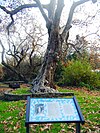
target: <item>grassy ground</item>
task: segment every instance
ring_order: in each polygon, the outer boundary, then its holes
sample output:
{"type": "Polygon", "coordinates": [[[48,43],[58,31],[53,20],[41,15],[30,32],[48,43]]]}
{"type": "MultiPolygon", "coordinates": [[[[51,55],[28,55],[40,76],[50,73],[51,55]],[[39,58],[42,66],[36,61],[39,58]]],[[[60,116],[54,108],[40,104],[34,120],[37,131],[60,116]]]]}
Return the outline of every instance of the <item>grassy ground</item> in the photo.
{"type": "MultiPolygon", "coordinates": [[[[81,126],[81,132],[84,133],[100,133],[100,91],[90,91],[86,89],[83,89],[73,88],[70,90],[66,88],[59,88],[60,91],[69,92],[74,92],[75,95],[81,108],[83,115],[85,119],[85,124],[81,126]]],[[[0,100],[0,133],[25,133],[25,119],[26,101],[24,100],[19,101],[15,101],[7,102],[9,101],[0,100]]],[[[74,133],[75,131],[75,124],[66,124],[62,123],[64,124],[53,124],[35,125],[31,125],[31,129],[30,133],[67,133],[74,133]]]]}
{"type": "Polygon", "coordinates": [[[31,94],[30,89],[30,88],[21,87],[23,88],[19,89],[21,88],[11,91],[12,94],[19,94],[17,95],[24,94],[31,94]]]}

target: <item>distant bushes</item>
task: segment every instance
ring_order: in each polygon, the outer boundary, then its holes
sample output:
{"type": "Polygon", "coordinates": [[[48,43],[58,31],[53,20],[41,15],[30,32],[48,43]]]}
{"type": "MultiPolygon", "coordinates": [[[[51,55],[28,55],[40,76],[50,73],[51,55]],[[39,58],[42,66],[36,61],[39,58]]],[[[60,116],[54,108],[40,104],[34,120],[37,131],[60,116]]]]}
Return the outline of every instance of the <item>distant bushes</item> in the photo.
{"type": "Polygon", "coordinates": [[[73,61],[69,61],[71,62],[66,65],[67,66],[61,65],[59,62],[56,72],[56,81],[58,84],[59,85],[77,86],[85,86],[91,89],[96,88],[100,88],[100,73],[92,72],[92,68],[90,64],[86,61],[82,60],[71,60],[73,61]]]}

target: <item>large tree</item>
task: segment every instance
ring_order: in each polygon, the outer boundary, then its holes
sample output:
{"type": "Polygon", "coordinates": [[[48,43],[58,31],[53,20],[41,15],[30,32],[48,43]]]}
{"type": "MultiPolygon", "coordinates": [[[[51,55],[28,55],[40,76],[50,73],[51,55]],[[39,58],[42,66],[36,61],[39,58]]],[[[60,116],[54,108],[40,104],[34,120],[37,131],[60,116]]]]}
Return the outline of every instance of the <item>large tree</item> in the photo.
{"type": "MultiPolygon", "coordinates": [[[[61,20],[62,12],[64,8],[64,4],[64,0],[50,0],[49,4],[45,5],[44,5],[38,0],[33,0],[35,1],[31,4],[27,4],[21,5],[16,8],[12,10],[9,10],[3,6],[0,5],[0,8],[5,12],[10,15],[11,19],[11,21],[7,27],[8,33],[9,35],[9,29],[14,22],[14,15],[21,11],[22,9],[27,8],[33,8],[31,7],[39,8],[40,11],[46,23],[46,27],[48,32],[48,43],[46,52],[44,58],[44,60],[40,69],[39,73],[32,83],[33,84],[32,91],[33,92],[50,92],[54,91],[53,86],[53,80],[54,74],[58,60],[60,60],[62,56],[62,54],[63,44],[68,43],[69,31],[72,26],[71,25],[72,20],[75,8],[81,4],[82,4],[91,0],[81,0],[73,1],[68,14],[69,15],[65,17],[68,18],[64,27],[63,25],[63,29],[60,24],[61,20]]],[[[97,2],[95,1],[97,0],[92,0],[93,3],[97,2]]],[[[70,1],[65,1],[65,2],[69,2],[70,1]]]]}

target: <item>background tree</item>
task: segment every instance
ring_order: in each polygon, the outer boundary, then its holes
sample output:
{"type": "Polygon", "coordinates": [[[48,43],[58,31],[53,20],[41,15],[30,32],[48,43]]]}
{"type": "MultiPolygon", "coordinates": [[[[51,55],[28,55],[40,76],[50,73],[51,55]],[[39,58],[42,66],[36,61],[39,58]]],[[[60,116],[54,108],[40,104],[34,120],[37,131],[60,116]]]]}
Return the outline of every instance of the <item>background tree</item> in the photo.
{"type": "Polygon", "coordinates": [[[98,47],[92,46],[94,47],[90,47],[90,56],[89,56],[91,67],[92,65],[93,70],[97,69],[100,70],[100,47],[98,47]]]}
{"type": "MultiPolygon", "coordinates": [[[[43,29],[38,25],[37,24],[34,19],[30,18],[30,20],[23,22],[21,25],[23,31],[24,37],[23,37],[21,33],[18,29],[16,23],[15,26],[15,31],[9,35],[9,39],[7,44],[6,42],[6,45],[0,41],[0,44],[2,48],[2,63],[6,68],[5,67],[5,72],[5,76],[4,76],[6,80],[10,77],[9,80],[24,80],[26,82],[28,78],[29,80],[32,75],[33,75],[33,78],[36,73],[35,71],[38,70],[39,65],[40,67],[41,61],[41,56],[42,56],[40,52],[40,48],[42,48],[42,38],[40,37],[44,36],[41,31],[43,29]],[[26,23],[28,23],[29,24],[31,28],[27,28],[29,29],[27,31],[26,23]],[[34,24],[31,23],[34,21],[34,24]],[[8,43],[8,47],[7,49],[7,45],[8,43]],[[10,71],[8,72],[6,72],[6,71],[10,71]],[[30,68],[30,73],[29,71],[30,68]],[[24,64],[24,68],[23,66],[24,64]],[[34,71],[35,73],[34,75],[34,71]],[[27,76],[28,75],[30,76],[27,76]]],[[[6,34],[5,35],[6,37],[6,34]]]]}
{"type": "MultiPolygon", "coordinates": [[[[11,19],[11,21],[7,27],[8,33],[9,35],[9,29],[14,22],[14,15],[18,13],[20,11],[25,8],[33,7],[37,7],[40,11],[45,21],[47,30],[48,32],[48,43],[46,52],[44,58],[44,60],[40,69],[39,73],[35,79],[34,78],[33,83],[32,92],[43,92],[45,91],[50,92],[55,90],[52,88],[53,82],[54,74],[58,60],[62,59],[61,58],[62,52],[62,47],[64,43],[68,43],[69,31],[72,26],[71,25],[74,12],[75,8],[81,4],[85,3],[86,2],[90,0],[85,0],[73,1],[71,6],[69,12],[68,16],[65,18],[69,17],[68,18],[66,21],[65,27],[64,25],[63,28],[61,28],[62,26],[60,25],[62,12],[64,8],[64,0],[57,0],[59,1],[54,0],[50,0],[50,3],[46,5],[42,5],[40,1],[38,0],[34,0],[34,3],[30,4],[27,4],[21,5],[16,8],[12,10],[9,10],[3,6],[0,6],[0,8],[8,14],[10,15],[11,19]],[[45,85],[49,85],[49,87],[45,87],[45,85]],[[45,9],[47,10],[44,10],[45,9]]],[[[95,1],[97,0],[92,0],[93,3],[97,2],[95,1]]]]}

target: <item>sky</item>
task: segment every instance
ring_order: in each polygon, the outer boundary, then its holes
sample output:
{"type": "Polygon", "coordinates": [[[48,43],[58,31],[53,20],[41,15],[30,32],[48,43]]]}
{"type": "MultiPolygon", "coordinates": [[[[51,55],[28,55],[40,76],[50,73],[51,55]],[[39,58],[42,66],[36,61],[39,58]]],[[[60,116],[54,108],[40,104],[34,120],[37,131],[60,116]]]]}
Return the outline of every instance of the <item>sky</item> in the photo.
{"type": "MultiPolygon", "coordinates": [[[[87,36],[87,39],[90,41],[98,41],[96,40],[100,39],[100,27],[99,28],[100,22],[100,0],[97,1],[99,2],[95,4],[91,4],[91,0],[90,2],[87,2],[83,5],[85,5],[85,7],[82,5],[77,8],[76,8],[73,18],[74,21],[75,19],[75,24],[73,25],[72,23],[72,28],[70,30],[70,36],[69,40],[73,39],[74,41],[76,36],[78,34],[80,34],[80,36],[85,36],[91,33],[95,33],[98,29],[98,34],[99,36],[95,36],[95,34],[90,35],[92,36],[87,36]],[[99,11],[98,15],[96,15],[92,20],[91,17],[87,19],[88,14],[90,16],[94,16],[96,13],[98,9],[99,11]],[[89,24],[88,23],[88,27],[85,22],[84,22],[82,26],[82,22],[85,21],[86,20],[89,24]],[[78,11],[80,12],[77,12],[78,11]]],[[[66,16],[68,16],[68,7],[70,7],[71,3],[74,0],[69,0],[69,2],[66,2],[66,0],[65,1],[65,6],[62,17],[63,21],[63,23],[64,25],[67,18],[66,16]]],[[[45,23],[44,18],[43,20],[41,13],[39,16],[39,11],[32,9],[31,11],[33,15],[34,13],[36,17],[38,22],[41,24],[42,24],[44,30],[45,28],[45,23]]],[[[43,4],[48,3],[48,0],[41,0],[41,1],[43,4]]],[[[47,36],[43,38],[43,39],[47,41],[47,36]]],[[[28,0],[25,0],[23,1],[27,3],[28,0]]],[[[0,0],[0,3],[4,1],[2,0],[0,0]]],[[[6,43],[6,40],[5,42],[3,38],[3,42],[6,43]]],[[[4,0],[7,1],[11,1],[9,0],[4,0]]],[[[18,0],[20,1],[22,0],[18,0]]],[[[0,11],[1,13],[1,9],[0,11]]]]}

